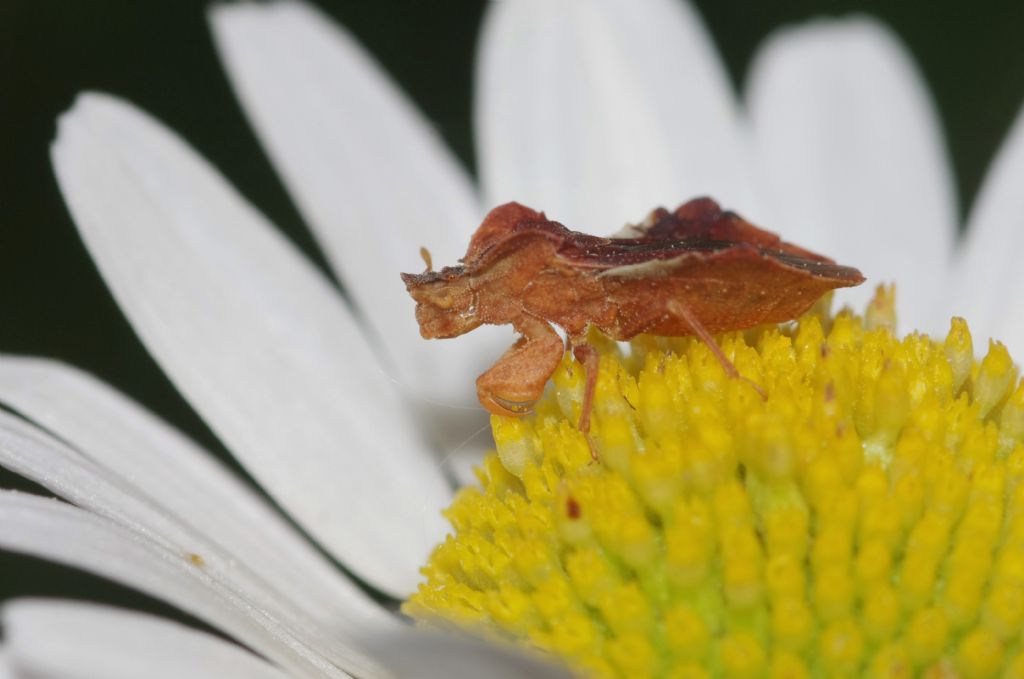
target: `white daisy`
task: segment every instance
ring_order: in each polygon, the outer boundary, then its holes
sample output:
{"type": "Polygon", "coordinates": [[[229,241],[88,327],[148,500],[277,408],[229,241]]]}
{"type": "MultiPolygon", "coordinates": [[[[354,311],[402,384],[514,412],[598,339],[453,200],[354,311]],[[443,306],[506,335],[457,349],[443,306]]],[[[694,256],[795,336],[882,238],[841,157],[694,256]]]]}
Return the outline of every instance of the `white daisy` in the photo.
{"type": "MultiPolygon", "coordinates": [[[[218,48],[253,124],[359,313],[359,320],[328,282],[230,185],[179,138],[135,107],[108,95],[83,94],[61,121],[52,155],[62,193],[99,269],[138,334],[184,396],[280,507],[346,569],[385,595],[401,598],[412,590],[429,549],[445,532],[438,512],[451,498],[441,461],[484,421],[470,399],[470,382],[509,338],[507,331],[479,332],[447,343],[423,343],[397,272],[418,269],[418,246],[428,245],[439,264],[455,261],[487,205],[514,198],[574,227],[600,233],[697,194],[710,193],[770,229],[900,285],[900,315],[914,327],[940,329],[950,312],[966,313],[981,336],[997,330],[1013,346],[1024,348],[1024,320],[997,313],[1020,303],[1012,257],[1020,199],[1013,186],[1024,149],[1023,133],[1012,133],[972,211],[968,242],[952,276],[956,203],[935,112],[908,57],[889,33],[867,18],[812,24],[772,37],[756,57],[741,110],[701,23],[685,5],[670,1],[569,3],[532,0],[497,4],[489,11],[481,44],[477,104],[480,192],[392,83],[344,32],[301,2],[225,5],[210,13],[218,48]]],[[[140,589],[195,615],[256,652],[263,660],[204,634],[150,618],[83,604],[23,601],[5,607],[0,676],[137,676],[148,663],[174,675],[205,672],[212,676],[381,676],[387,668],[450,676],[442,661],[462,660],[467,675],[527,661],[450,640],[405,638],[402,623],[359,590],[268,505],[191,442],[107,386],[64,365],[6,355],[0,361],[0,402],[16,414],[0,411],[0,463],[45,486],[68,503],[7,492],[0,496],[0,547],[83,568],[140,589]]]]}

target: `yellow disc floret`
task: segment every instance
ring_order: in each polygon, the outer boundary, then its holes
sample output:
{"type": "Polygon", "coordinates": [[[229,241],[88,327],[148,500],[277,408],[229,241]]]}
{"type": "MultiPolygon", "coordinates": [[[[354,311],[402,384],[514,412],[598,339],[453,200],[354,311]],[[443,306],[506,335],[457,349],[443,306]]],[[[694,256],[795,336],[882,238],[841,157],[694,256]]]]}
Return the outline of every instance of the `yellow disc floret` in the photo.
{"type": "Polygon", "coordinates": [[[603,341],[589,441],[578,429],[584,370],[567,354],[534,414],[521,419],[491,418],[497,450],[478,469],[479,486],[462,490],[446,514],[455,531],[435,550],[423,572],[427,579],[403,609],[421,621],[444,621],[551,653],[585,675],[617,677],[1024,677],[1024,387],[1004,346],[993,342],[979,362],[966,323],[955,318],[945,340],[892,334],[891,290],[882,290],[865,317],[817,311],[792,324],[724,335],[718,341],[746,380],[730,379],[707,347],[692,338],[637,337],[627,348],[603,341]]]}

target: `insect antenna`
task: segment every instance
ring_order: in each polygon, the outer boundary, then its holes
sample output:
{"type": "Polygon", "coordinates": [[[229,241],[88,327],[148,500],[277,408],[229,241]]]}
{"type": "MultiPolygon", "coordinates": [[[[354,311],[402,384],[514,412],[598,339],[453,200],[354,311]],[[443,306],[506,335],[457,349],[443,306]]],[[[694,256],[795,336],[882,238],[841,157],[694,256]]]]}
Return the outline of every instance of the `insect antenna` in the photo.
{"type": "Polygon", "coordinates": [[[421,257],[426,265],[426,271],[423,273],[428,273],[433,270],[432,263],[432,259],[431,255],[429,251],[426,247],[421,246],[419,252],[421,257]]]}

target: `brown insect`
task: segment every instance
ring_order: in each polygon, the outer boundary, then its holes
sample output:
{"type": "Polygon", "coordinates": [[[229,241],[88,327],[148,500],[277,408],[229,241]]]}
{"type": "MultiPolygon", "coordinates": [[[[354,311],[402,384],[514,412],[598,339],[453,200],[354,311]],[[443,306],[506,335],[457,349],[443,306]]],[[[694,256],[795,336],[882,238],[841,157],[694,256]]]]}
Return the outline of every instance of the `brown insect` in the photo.
{"type": "Polygon", "coordinates": [[[489,412],[516,417],[529,413],[561,359],[566,346],[551,324],[564,328],[575,358],[585,366],[587,379],[579,429],[587,433],[597,374],[598,352],[585,341],[591,326],[615,340],[628,340],[642,333],[666,336],[696,335],[708,346],[731,377],[740,377],[711,334],[744,329],[763,323],[780,323],[799,317],[830,289],[859,285],[864,279],[859,271],[780,240],[779,236],[757,228],[708,198],[697,198],[671,212],[659,207],[641,225],[629,226],[610,239],[575,232],[518,203],[508,203],[492,210],[477,230],[460,265],[433,272],[428,252],[421,250],[428,267],[422,274],[401,274],[408,290],[417,303],[416,316],[424,339],[457,337],[483,324],[511,324],[522,337],[476,381],[479,401],[489,412]]]}

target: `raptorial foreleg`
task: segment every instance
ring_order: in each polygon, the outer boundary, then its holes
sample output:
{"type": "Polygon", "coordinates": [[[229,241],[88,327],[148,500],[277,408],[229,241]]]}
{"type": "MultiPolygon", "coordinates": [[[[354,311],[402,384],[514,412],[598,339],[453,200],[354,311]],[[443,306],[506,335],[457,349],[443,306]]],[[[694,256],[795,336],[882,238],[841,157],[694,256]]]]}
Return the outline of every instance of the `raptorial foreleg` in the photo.
{"type": "Polygon", "coordinates": [[[523,336],[486,371],[478,377],[476,382],[478,399],[490,413],[507,416],[521,416],[532,412],[533,405],[541,396],[548,380],[559,365],[564,352],[564,342],[548,323],[530,317],[515,323],[515,327],[523,336]]]}

